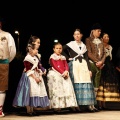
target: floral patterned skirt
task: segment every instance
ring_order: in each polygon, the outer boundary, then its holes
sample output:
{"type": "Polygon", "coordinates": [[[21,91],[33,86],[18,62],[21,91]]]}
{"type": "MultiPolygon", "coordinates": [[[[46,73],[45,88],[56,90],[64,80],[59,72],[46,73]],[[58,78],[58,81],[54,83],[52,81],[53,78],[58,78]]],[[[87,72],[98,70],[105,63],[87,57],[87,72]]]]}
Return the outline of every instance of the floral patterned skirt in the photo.
{"type": "Polygon", "coordinates": [[[74,90],[70,77],[67,79],[65,79],[58,73],[56,71],[50,70],[48,73],[47,77],[48,79],[48,87],[49,91],[50,103],[51,108],[64,108],[71,107],[75,107],[79,106],[77,104],[76,97],[74,91],[74,90]]]}

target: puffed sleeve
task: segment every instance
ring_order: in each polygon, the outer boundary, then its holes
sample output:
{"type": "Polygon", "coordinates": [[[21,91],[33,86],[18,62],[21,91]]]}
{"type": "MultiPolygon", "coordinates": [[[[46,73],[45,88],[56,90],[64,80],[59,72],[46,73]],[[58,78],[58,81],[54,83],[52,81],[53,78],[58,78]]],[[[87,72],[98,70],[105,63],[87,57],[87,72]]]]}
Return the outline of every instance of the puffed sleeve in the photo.
{"type": "Polygon", "coordinates": [[[28,76],[34,73],[33,69],[32,71],[31,69],[33,65],[29,62],[28,61],[24,61],[24,64],[27,75],[28,76]]]}

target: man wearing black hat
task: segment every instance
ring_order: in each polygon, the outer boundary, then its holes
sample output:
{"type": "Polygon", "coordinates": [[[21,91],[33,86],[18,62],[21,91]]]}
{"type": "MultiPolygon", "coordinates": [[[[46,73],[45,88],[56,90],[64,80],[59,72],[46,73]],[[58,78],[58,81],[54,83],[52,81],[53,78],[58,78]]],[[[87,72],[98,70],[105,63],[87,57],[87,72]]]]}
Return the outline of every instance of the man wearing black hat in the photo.
{"type": "Polygon", "coordinates": [[[16,54],[16,49],[14,39],[10,33],[8,32],[3,31],[2,28],[3,19],[1,17],[0,20],[0,117],[4,117],[5,116],[3,112],[3,107],[5,99],[6,94],[6,90],[8,90],[8,80],[9,68],[9,64],[14,58],[16,54]]]}
{"type": "Polygon", "coordinates": [[[104,65],[105,57],[106,59],[105,52],[105,51],[103,43],[101,39],[100,38],[102,28],[101,27],[99,23],[97,23],[93,25],[91,31],[90,36],[85,40],[87,49],[88,51],[88,55],[91,66],[92,75],[92,79],[96,95],[97,93],[97,91],[99,86],[101,75],[101,70],[104,65]]]}

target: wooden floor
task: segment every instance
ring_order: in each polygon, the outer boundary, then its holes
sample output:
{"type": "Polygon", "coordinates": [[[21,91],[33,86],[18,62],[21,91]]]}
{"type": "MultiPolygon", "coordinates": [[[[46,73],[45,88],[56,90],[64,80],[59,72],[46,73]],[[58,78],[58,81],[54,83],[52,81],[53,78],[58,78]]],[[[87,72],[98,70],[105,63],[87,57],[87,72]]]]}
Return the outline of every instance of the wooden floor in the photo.
{"type": "Polygon", "coordinates": [[[69,110],[63,110],[62,114],[56,114],[51,110],[37,110],[38,116],[34,116],[30,117],[31,116],[26,116],[24,109],[23,112],[21,109],[17,108],[16,111],[6,112],[5,113],[5,117],[1,117],[0,120],[120,120],[120,103],[117,102],[111,103],[112,102],[106,104],[106,105],[109,109],[110,110],[105,110],[98,112],[91,113],[87,112],[75,113],[71,113],[67,111],[69,110]]]}
{"type": "Polygon", "coordinates": [[[4,113],[7,115],[4,117],[0,118],[0,120],[120,120],[120,111],[118,110],[111,110],[109,111],[103,111],[91,113],[63,113],[59,115],[58,114],[48,113],[47,112],[45,113],[46,112],[42,113],[42,112],[38,115],[40,116],[36,116],[32,117],[26,116],[23,114],[19,115],[21,114],[13,113],[4,113]]]}

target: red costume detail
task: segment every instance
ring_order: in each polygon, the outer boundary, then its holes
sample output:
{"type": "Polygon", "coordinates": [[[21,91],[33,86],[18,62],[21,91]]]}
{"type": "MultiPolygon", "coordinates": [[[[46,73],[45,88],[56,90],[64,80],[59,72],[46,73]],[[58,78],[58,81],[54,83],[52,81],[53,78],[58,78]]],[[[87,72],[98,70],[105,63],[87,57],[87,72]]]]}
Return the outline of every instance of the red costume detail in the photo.
{"type": "Polygon", "coordinates": [[[55,60],[52,58],[50,58],[50,63],[53,68],[57,71],[62,74],[66,71],[70,70],[69,69],[68,62],[67,64],[66,60],[62,60],[58,59],[60,60],[55,60]]]}

